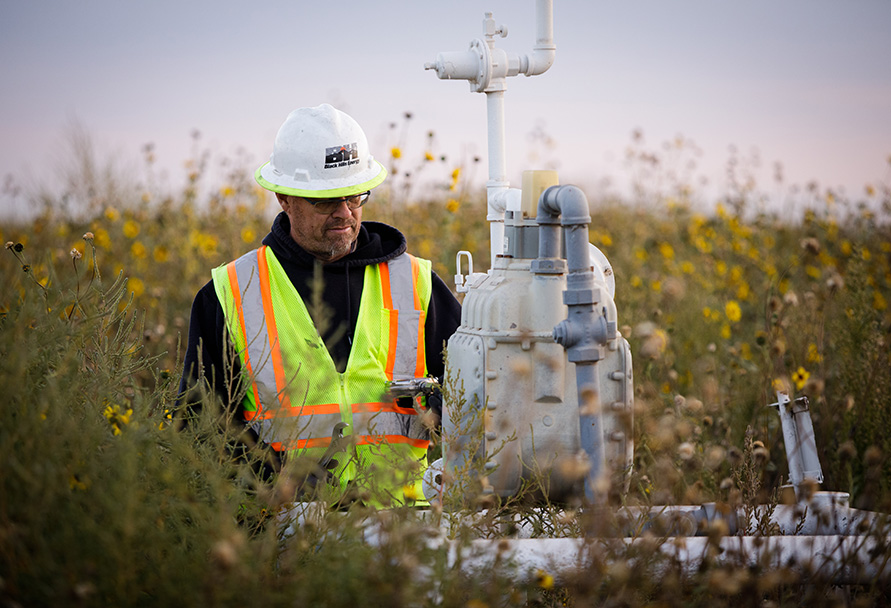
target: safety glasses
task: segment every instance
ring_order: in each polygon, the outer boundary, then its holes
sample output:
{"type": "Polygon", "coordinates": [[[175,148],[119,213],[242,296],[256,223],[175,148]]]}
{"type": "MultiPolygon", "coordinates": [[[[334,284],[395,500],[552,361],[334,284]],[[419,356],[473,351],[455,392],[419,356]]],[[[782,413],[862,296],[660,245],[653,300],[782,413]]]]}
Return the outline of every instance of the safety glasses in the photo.
{"type": "Polygon", "coordinates": [[[370,196],[370,191],[347,197],[322,199],[320,198],[309,198],[301,197],[311,205],[316,213],[326,215],[331,214],[339,208],[341,204],[345,202],[350,210],[354,210],[364,205],[368,200],[370,196]]]}

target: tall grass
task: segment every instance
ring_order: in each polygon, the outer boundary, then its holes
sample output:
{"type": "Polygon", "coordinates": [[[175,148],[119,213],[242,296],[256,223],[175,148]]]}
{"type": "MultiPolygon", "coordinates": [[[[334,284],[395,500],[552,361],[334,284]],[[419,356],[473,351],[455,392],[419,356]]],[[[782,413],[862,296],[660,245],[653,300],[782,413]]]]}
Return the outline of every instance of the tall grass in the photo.
{"type": "MultiPolygon", "coordinates": [[[[805,592],[812,605],[881,598],[884,586],[838,588],[784,570],[779,573],[714,565],[694,575],[666,567],[655,549],[592,551],[594,567],[579,578],[557,582],[545,571],[516,584],[508,563],[472,576],[449,564],[447,552],[428,541],[442,534],[439,524],[411,510],[319,512],[285,538],[275,518],[296,490],[288,473],[267,480],[256,474],[261,447],[240,459],[231,455],[231,421],[208,394],[200,411],[177,410],[175,392],[191,300],[214,267],[259,244],[274,214],[273,200],[239,173],[200,200],[201,161],[177,194],[137,191],[103,194],[74,217],[49,209],[27,224],[3,226],[0,240],[9,244],[0,261],[0,389],[6,398],[0,416],[0,594],[9,605],[357,605],[586,605],[595,600],[634,605],[731,605],[743,600],[797,605],[805,592]]],[[[778,388],[809,397],[827,489],[850,492],[855,506],[891,513],[891,445],[886,425],[891,416],[891,189],[872,186],[860,203],[813,190],[801,217],[782,220],[775,214],[752,211],[759,192],[749,186],[729,192],[712,213],[695,212],[690,188],[668,179],[665,190],[639,189],[634,200],[593,199],[591,237],[615,267],[620,322],[633,347],[636,381],[635,466],[626,504],[693,504],[711,500],[731,505],[770,502],[788,474],[778,415],[767,407],[778,388]]],[[[365,218],[392,222],[406,232],[410,250],[433,261],[435,270],[449,281],[457,249],[469,249],[479,261],[489,257],[485,202],[461,181],[470,168],[440,163],[425,152],[416,163],[441,173],[441,189],[413,190],[403,172],[367,206],[365,218]]],[[[498,540],[516,533],[517,516],[540,530],[589,528],[572,513],[535,511],[483,497],[455,508],[486,508],[487,521],[453,529],[450,535],[464,543],[481,534],[498,540]]],[[[408,163],[405,150],[394,148],[392,162],[408,163]]]]}

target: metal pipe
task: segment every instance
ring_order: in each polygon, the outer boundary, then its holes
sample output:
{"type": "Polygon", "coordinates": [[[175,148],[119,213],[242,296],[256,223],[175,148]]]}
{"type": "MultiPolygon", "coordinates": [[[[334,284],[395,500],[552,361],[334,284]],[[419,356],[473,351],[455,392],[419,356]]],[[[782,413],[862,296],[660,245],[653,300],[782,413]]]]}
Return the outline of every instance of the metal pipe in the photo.
{"type": "Polygon", "coordinates": [[[520,57],[519,71],[527,76],[540,75],[549,69],[554,63],[556,51],[553,35],[553,0],[536,0],[536,41],[531,55],[527,54],[520,57]]]}
{"type": "Polygon", "coordinates": [[[603,415],[600,399],[601,388],[596,363],[603,358],[602,346],[615,337],[615,323],[609,324],[604,316],[603,293],[595,284],[589,256],[588,225],[591,221],[586,197],[580,189],[574,186],[551,186],[540,196],[536,221],[539,225],[539,257],[532,265],[533,272],[540,274],[556,273],[558,266],[552,261],[559,256],[559,222],[566,240],[566,255],[568,267],[567,286],[562,299],[568,308],[567,318],[554,327],[554,339],[566,349],[569,361],[575,363],[577,394],[578,392],[580,444],[588,459],[588,470],[585,481],[585,497],[591,504],[604,504],[606,500],[607,477],[604,442],[603,415]]]}
{"type": "Polygon", "coordinates": [[[499,199],[503,192],[507,191],[509,185],[506,179],[504,104],[504,90],[486,91],[487,109],[489,171],[489,179],[487,183],[487,196],[488,210],[487,219],[490,223],[490,268],[494,266],[496,256],[503,253],[504,225],[504,208],[499,208],[499,199]]]}
{"type": "Polygon", "coordinates": [[[467,574],[491,573],[495,569],[519,583],[531,583],[538,572],[545,572],[553,576],[557,584],[569,582],[577,575],[582,575],[599,559],[611,561],[661,553],[663,560],[653,559],[653,574],[657,576],[679,567],[684,575],[694,576],[706,562],[711,565],[724,565],[763,569],[767,571],[786,568],[812,579],[830,581],[835,584],[873,584],[877,579],[884,580],[891,578],[891,565],[885,548],[891,543],[891,537],[884,535],[857,536],[725,536],[719,539],[704,537],[684,537],[620,539],[583,539],[579,538],[474,540],[470,542],[448,541],[448,567],[458,566],[467,574]],[[499,564],[513,564],[512,568],[499,568],[499,564]]]}

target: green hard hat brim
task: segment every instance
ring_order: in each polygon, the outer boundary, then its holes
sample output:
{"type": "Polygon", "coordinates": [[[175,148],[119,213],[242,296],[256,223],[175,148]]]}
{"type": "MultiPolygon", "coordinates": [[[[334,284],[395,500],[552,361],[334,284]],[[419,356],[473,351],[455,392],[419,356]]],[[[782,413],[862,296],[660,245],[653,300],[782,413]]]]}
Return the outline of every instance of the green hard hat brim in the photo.
{"type": "Polygon", "coordinates": [[[375,160],[374,163],[379,167],[379,172],[371,179],[352,185],[328,189],[310,190],[283,186],[270,182],[262,176],[261,170],[270,163],[265,163],[256,170],[254,175],[255,179],[260,186],[267,190],[289,196],[297,196],[303,198],[332,198],[352,196],[371,190],[385,181],[388,173],[386,169],[382,164],[375,160]]]}

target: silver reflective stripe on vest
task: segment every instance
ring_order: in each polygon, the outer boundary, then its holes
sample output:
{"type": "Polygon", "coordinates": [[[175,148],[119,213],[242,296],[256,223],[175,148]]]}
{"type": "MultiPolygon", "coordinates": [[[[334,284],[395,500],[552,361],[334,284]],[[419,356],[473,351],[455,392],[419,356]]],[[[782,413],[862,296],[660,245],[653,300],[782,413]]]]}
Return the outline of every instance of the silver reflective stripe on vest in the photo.
{"type": "Polygon", "coordinates": [[[397,380],[414,378],[417,365],[421,316],[421,311],[415,309],[415,287],[411,260],[408,254],[402,254],[388,262],[390,282],[390,291],[393,308],[398,311],[398,323],[395,362],[393,370],[393,379],[397,380]]]}
{"type": "Polygon", "coordinates": [[[246,348],[245,355],[251,366],[252,380],[255,384],[260,401],[256,417],[247,423],[258,435],[261,440],[270,444],[281,442],[289,445],[298,439],[330,437],[333,426],[342,419],[339,413],[307,416],[300,416],[300,406],[288,412],[282,412],[283,407],[276,384],[274,364],[272,360],[272,347],[263,306],[263,298],[259,271],[259,255],[265,255],[265,247],[245,255],[234,262],[238,284],[237,288],[241,290],[246,348]]]}
{"type": "Polygon", "coordinates": [[[262,254],[262,250],[253,250],[233,262],[237,279],[237,285],[231,285],[231,289],[240,291],[243,310],[245,347],[245,358],[250,364],[251,380],[256,388],[260,403],[256,404],[258,410],[254,419],[248,422],[248,426],[254,430],[262,441],[270,443],[274,440],[272,421],[262,419],[263,414],[276,400],[277,392],[267,329],[264,319],[259,273],[258,255],[262,254]]]}

